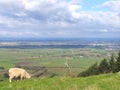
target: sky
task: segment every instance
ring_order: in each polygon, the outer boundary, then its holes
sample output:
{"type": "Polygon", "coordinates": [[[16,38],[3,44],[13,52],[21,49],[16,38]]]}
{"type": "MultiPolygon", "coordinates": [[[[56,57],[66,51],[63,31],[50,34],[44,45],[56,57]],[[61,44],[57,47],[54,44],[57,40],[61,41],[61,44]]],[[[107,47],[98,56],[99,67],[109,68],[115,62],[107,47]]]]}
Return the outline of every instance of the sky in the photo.
{"type": "Polygon", "coordinates": [[[27,38],[31,37],[38,38],[120,38],[120,0],[0,0],[0,39],[1,37],[10,38],[12,37],[17,38],[27,38]]]}

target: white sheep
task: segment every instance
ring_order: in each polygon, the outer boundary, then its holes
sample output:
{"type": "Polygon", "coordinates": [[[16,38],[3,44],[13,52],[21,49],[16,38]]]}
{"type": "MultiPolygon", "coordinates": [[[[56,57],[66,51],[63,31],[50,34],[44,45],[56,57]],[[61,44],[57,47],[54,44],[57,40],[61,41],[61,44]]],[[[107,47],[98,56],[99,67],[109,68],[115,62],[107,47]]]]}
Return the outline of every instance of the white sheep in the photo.
{"type": "Polygon", "coordinates": [[[20,78],[22,80],[24,78],[30,79],[31,77],[31,76],[25,69],[19,68],[10,68],[9,71],[9,82],[12,82],[12,79],[15,78],[20,78]]]}

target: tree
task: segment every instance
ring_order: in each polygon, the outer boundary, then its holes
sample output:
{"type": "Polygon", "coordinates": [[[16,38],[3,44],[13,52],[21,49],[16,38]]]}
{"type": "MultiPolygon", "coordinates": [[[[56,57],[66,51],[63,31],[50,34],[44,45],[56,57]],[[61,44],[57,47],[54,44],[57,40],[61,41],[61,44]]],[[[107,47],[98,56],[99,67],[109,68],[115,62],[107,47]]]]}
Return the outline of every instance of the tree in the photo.
{"type": "Polygon", "coordinates": [[[119,50],[117,61],[120,62],[120,52],[119,50]]]}
{"type": "Polygon", "coordinates": [[[96,63],[92,65],[88,70],[89,75],[97,75],[98,73],[98,67],[97,63],[96,63]]]}
{"type": "Polygon", "coordinates": [[[98,66],[96,62],[95,64],[91,65],[87,70],[82,72],[79,74],[78,73],[78,78],[80,76],[84,77],[94,75],[98,75],[99,74],[98,71],[98,66]]]}
{"type": "Polygon", "coordinates": [[[119,72],[120,70],[120,51],[119,51],[116,63],[115,64],[115,68],[114,72],[119,72]]]}
{"type": "Polygon", "coordinates": [[[76,76],[79,77],[85,77],[89,76],[88,72],[86,71],[88,70],[84,71],[83,71],[76,76]]]}
{"type": "Polygon", "coordinates": [[[98,68],[99,69],[99,73],[108,73],[109,71],[109,65],[106,59],[104,58],[101,62],[98,68]]]}
{"type": "Polygon", "coordinates": [[[115,63],[114,54],[112,53],[109,63],[109,68],[110,72],[114,72],[115,68],[115,63]]]}

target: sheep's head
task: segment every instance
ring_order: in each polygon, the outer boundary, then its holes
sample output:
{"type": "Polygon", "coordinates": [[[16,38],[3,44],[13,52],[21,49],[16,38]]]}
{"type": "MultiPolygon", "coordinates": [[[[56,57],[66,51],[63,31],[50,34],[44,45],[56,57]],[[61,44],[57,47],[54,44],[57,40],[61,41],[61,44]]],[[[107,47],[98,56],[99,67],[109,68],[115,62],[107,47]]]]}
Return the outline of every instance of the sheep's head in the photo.
{"type": "Polygon", "coordinates": [[[31,78],[31,75],[28,73],[26,73],[26,78],[29,79],[31,78]]]}

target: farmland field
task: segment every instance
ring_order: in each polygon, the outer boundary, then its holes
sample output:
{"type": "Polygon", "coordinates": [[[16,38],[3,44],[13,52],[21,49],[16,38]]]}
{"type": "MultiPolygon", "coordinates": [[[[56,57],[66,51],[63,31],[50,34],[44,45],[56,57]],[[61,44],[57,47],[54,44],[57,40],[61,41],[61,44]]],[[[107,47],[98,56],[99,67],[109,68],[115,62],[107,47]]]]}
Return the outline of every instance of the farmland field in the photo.
{"type": "Polygon", "coordinates": [[[59,75],[66,75],[68,74],[66,66],[64,64],[66,60],[67,60],[70,66],[71,66],[72,72],[76,75],[80,72],[86,69],[92,64],[96,62],[98,62],[99,63],[102,59],[107,57],[108,59],[110,56],[110,54],[116,52],[115,50],[110,51],[108,50],[101,49],[87,48],[69,49],[64,49],[56,48],[52,49],[48,48],[41,49],[43,48],[33,49],[6,49],[1,48],[0,51],[0,66],[5,68],[6,69],[13,67],[17,65],[34,66],[44,66],[47,70],[47,71],[51,73],[51,72],[59,75]]]}

